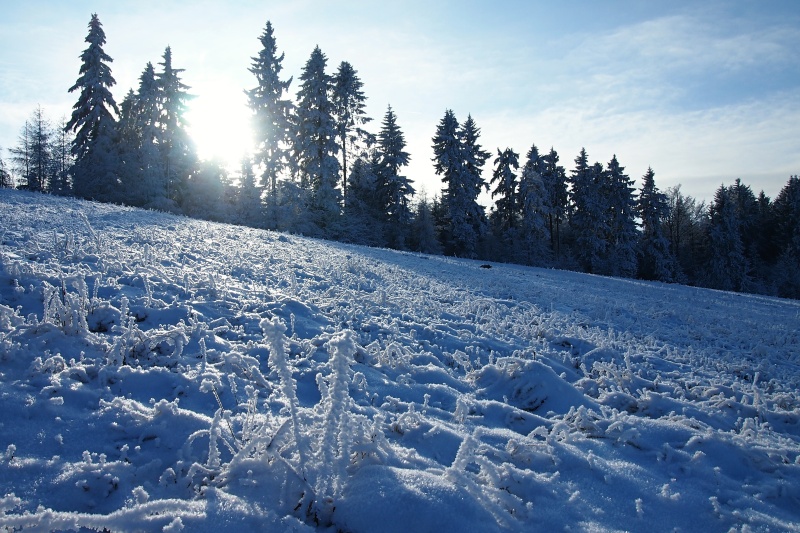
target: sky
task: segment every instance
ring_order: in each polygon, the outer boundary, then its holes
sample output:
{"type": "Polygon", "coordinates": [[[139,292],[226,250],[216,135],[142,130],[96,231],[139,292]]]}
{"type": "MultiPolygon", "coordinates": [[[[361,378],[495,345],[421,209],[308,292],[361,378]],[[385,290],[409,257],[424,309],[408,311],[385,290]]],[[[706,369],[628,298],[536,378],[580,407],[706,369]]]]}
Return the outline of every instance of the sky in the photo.
{"type": "Polygon", "coordinates": [[[389,105],[393,108],[412,158],[405,174],[430,197],[440,192],[441,182],[433,170],[431,140],[447,108],[462,122],[471,115],[481,129],[480,143],[493,154],[483,173],[488,182],[497,149],[513,148],[523,159],[533,143],[542,152],[554,147],[568,172],[582,146],[591,160],[606,163],[615,155],[639,188],[642,175],[652,166],[660,190],[680,184],[683,193],[709,201],[720,184],[731,184],[736,178],[774,198],[792,175],[800,172],[800,2],[769,0],[686,1],[680,0],[539,1],[411,0],[393,2],[298,0],[292,1],[130,0],[96,1],[0,0],[0,146],[6,162],[25,122],[39,104],[53,122],[69,115],[78,95],[67,91],[77,79],[91,13],[97,13],[108,39],[104,49],[113,59],[114,95],[119,103],[130,88],[134,89],[148,60],[157,66],[168,44],[173,52],[173,66],[184,69],[183,79],[194,96],[188,118],[201,157],[219,157],[234,167],[252,142],[244,90],[255,87],[255,78],[248,70],[267,21],[273,24],[279,52],[285,53],[283,78],[294,77],[289,94],[296,96],[300,74],[314,47],[319,46],[328,59],[327,71],[333,75],[341,61],[351,62],[363,82],[372,131],[377,132],[389,105]]]}

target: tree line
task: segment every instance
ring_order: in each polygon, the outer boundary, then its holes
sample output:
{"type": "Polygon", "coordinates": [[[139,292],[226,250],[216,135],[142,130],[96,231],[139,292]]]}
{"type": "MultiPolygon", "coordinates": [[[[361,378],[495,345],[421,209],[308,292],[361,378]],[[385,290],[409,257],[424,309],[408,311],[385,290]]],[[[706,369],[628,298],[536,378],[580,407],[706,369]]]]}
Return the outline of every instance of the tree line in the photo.
{"type": "Polygon", "coordinates": [[[147,62],[135,91],[132,87],[118,106],[112,95],[111,58],[103,50],[106,38],[98,17],[92,14],[78,78],[69,91],[79,95],[70,116],[53,125],[39,106],[23,126],[17,146],[11,149],[10,169],[0,157],[0,185],[174,212],[191,216],[366,245],[505,262],[572,269],[597,274],[692,284],[714,288],[800,298],[800,179],[793,175],[774,201],[761,192],[757,195],[740,180],[718,188],[710,205],[683,194],[678,186],[660,192],[652,168],[645,171],[638,190],[615,155],[608,163],[591,162],[583,148],[567,172],[554,148],[541,152],[533,143],[524,156],[509,147],[491,153],[480,146],[481,131],[470,114],[462,123],[449,108],[436,126],[432,140],[434,172],[441,178],[442,190],[433,199],[416,193],[412,180],[402,173],[411,158],[394,110],[389,105],[376,133],[370,131],[363,85],[351,63],[343,60],[333,74],[327,73],[327,56],[316,46],[302,70],[294,98],[290,93],[293,77],[284,78],[273,27],[268,21],[249,69],[256,79],[255,87],[246,90],[256,144],[254,153],[243,158],[239,172],[231,173],[217,162],[200,160],[188,135],[185,114],[191,95],[181,76],[184,70],[173,66],[170,46],[156,65],[147,62]],[[492,204],[487,211],[477,200],[483,192],[491,193],[492,204]]]}

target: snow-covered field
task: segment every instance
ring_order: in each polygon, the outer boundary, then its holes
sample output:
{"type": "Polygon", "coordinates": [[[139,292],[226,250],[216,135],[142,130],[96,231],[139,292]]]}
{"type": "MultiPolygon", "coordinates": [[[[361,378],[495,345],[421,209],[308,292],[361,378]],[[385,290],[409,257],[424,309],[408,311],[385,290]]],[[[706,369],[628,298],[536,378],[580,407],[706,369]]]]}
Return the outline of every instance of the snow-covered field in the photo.
{"type": "Polygon", "coordinates": [[[104,205],[0,189],[0,525],[13,530],[189,530],[468,531],[641,530],[664,531],[800,531],[800,302],[498,264],[486,269],[471,261],[357,247],[104,205]]]}

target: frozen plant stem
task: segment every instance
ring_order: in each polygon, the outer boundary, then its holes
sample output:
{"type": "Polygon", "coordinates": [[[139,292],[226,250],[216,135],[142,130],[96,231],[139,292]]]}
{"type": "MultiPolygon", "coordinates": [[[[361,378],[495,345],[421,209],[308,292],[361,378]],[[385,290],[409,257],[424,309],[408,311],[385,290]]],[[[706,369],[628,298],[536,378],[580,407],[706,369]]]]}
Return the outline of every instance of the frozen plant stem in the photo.
{"type": "Polygon", "coordinates": [[[298,402],[296,394],[296,386],[286,354],[286,340],[285,333],[288,328],[276,316],[272,320],[264,319],[259,323],[270,351],[268,362],[271,369],[277,373],[279,377],[282,391],[288,402],[292,426],[292,435],[296,445],[299,458],[299,469],[303,479],[306,479],[306,460],[300,436],[298,409],[298,402]]]}
{"type": "Polygon", "coordinates": [[[346,474],[346,468],[349,463],[347,416],[352,401],[349,392],[349,388],[352,372],[350,366],[357,348],[351,331],[343,331],[332,337],[328,343],[330,355],[329,363],[331,371],[328,389],[329,401],[325,415],[321,448],[322,465],[326,465],[331,470],[321,479],[320,496],[334,497],[338,495],[342,481],[346,474]]]}

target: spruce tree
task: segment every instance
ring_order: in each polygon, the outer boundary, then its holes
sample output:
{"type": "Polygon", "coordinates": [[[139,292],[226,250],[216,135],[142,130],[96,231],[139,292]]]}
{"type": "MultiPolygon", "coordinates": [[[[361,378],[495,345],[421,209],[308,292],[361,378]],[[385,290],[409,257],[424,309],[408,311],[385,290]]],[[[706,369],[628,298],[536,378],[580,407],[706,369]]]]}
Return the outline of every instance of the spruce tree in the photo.
{"type": "Polygon", "coordinates": [[[185,70],[173,67],[171,47],[167,46],[163,55],[163,61],[158,64],[163,68],[155,77],[158,89],[160,114],[159,120],[160,128],[159,135],[161,162],[165,178],[166,194],[167,199],[180,205],[185,194],[190,176],[197,169],[197,158],[193,144],[188,134],[185,116],[188,101],[193,97],[188,93],[189,87],[181,81],[181,74],[185,70]]]}
{"type": "Polygon", "coordinates": [[[230,221],[230,215],[226,210],[226,201],[228,182],[227,171],[222,163],[214,159],[201,161],[196,167],[191,178],[191,185],[183,191],[181,208],[183,213],[191,217],[219,222],[230,221]]]}
{"type": "Polygon", "coordinates": [[[490,219],[495,239],[493,243],[492,256],[495,260],[510,261],[520,260],[516,257],[518,249],[520,213],[519,179],[516,173],[519,167],[518,154],[509,148],[502,151],[498,149],[497,156],[494,161],[494,169],[491,181],[495,186],[491,194],[492,198],[499,197],[491,214],[490,219]]]}
{"type": "Polygon", "coordinates": [[[637,211],[640,218],[642,228],[639,243],[639,255],[638,278],[649,279],[669,282],[678,281],[677,262],[670,248],[669,240],[664,232],[664,224],[669,216],[667,197],[656,188],[653,169],[649,167],[642,179],[642,184],[637,205],[637,211]]]}
{"type": "Polygon", "coordinates": [[[438,124],[435,135],[432,140],[434,153],[434,167],[436,174],[440,175],[444,186],[442,192],[442,238],[445,253],[449,255],[463,255],[469,257],[474,255],[475,235],[469,220],[469,211],[467,194],[462,184],[464,172],[463,149],[459,129],[459,124],[452,110],[448,109],[438,124]]]}
{"type": "Polygon", "coordinates": [[[569,179],[571,187],[570,194],[570,227],[575,237],[575,255],[584,271],[591,273],[602,273],[607,250],[606,236],[609,232],[608,221],[605,211],[607,206],[604,197],[604,192],[601,187],[604,172],[601,164],[589,165],[586,150],[582,148],[575,160],[575,167],[572,171],[569,179]]]}
{"type": "Polygon", "coordinates": [[[21,182],[18,186],[20,188],[27,188],[28,180],[31,173],[32,149],[32,127],[30,120],[26,120],[20,132],[17,145],[9,150],[11,157],[11,162],[13,170],[21,182]]]}
{"type": "Polygon", "coordinates": [[[261,186],[267,189],[267,219],[266,226],[271,229],[276,229],[278,224],[277,215],[278,178],[289,165],[289,143],[291,136],[291,115],[293,107],[291,100],[287,97],[292,78],[284,81],[280,79],[284,54],[278,55],[274,30],[269,20],[259,40],[262,46],[257,56],[252,58],[252,63],[249,71],[256,76],[257,84],[255,88],[246,91],[249,106],[253,114],[253,127],[256,143],[255,162],[261,169],[261,186]]]}
{"type": "Polygon", "coordinates": [[[738,291],[744,291],[749,289],[750,283],[749,271],[750,267],[745,254],[745,248],[742,238],[742,223],[737,204],[735,187],[728,187],[721,185],[716,191],[714,200],[709,209],[709,235],[710,259],[707,266],[706,283],[710,287],[723,290],[738,291]]]}
{"type": "Polygon", "coordinates": [[[116,135],[116,116],[120,112],[109,89],[115,84],[109,65],[113,60],[102,50],[106,40],[104,31],[97,15],[93,13],[89,25],[89,32],[85,40],[89,45],[80,56],[82,63],[79,77],[69,92],[79,91],[79,97],[66,128],[76,133],[72,146],[72,154],[75,158],[73,174],[73,190],[76,195],[86,198],[94,198],[100,200],[109,200],[113,198],[118,187],[116,169],[117,156],[114,143],[116,135]]]}
{"type": "Polygon", "coordinates": [[[409,197],[413,195],[415,191],[411,184],[411,180],[405,176],[400,175],[401,169],[409,164],[410,156],[405,150],[406,142],[403,134],[396,122],[396,117],[390,105],[383,119],[381,130],[378,135],[377,152],[381,155],[376,173],[378,178],[377,191],[386,226],[386,234],[389,240],[388,246],[404,250],[411,220],[411,212],[409,206],[409,197]]]}
{"type": "Polygon", "coordinates": [[[244,156],[241,161],[238,193],[236,196],[236,205],[232,222],[253,227],[260,227],[264,225],[263,206],[261,199],[262,192],[262,188],[258,186],[257,180],[253,168],[253,159],[248,156],[244,156]]]}
{"type": "Polygon", "coordinates": [[[487,225],[484,209],[477,201],[481,191],[489,188],[482,176],[482,169],[490,155],[479,143],[480,130],[471,116],[460,126],[452,110],[448,109],[437,127],[436,134],[433,139],[434,163],[436,174],[441,176],[444,186],[442,190],[441,202],[437,204],[439,221],[440,238],[445,254],[467,257],[476,257],[478,253],[478,244],[485,234],[487,225]]]}
{"type": "Polygon", "coordinates": [[[776,237],[775,241],[780,255],[774,270],[774,277],[777,283],[778,294],[784,297],[800,299],[800,177],[792,176],[776,197],[773,208],[776,224],[776,237]]]}
{"type": "Polygon", "coordinates": [[[534,143],[528,152],[519,182],[520,222],[520,245],[517,259],[527,264],[541,264],[545,262],[547,255],[548,222],[546,205],[547,193],[542,176],[545,165],[544,158],[539,155],[537,148],[534,143]]]}
{"type": "Polygon", "coordinates": [[[356,71],[349,62],[343,61],[333,77],[331,99],[336,126],[337,140],[341,153],[342,185],[342,195],[347,202],[347,181],[348,155],[359,155],[359,149],[362,153],[374,142],[375,138],[362,127],[372,120],[365,112],[366,100],[363,90],[363,83],[358,76],[356,71]]]}
{"type": "Polygon", "coordinates": [[[761,232],[760,217],[760,209],[758,201],[751,188],[738,178],[730,188],[735,201],[739,219],[741,223],[741,235],[745,256],[750,268],[750,275],[753,285],[747,290],[761,292],[765,291],[758,273],[764,269],[763,261],[759,249],[759,243],[764,236],[761,232]]]}
{"type": "MultiPolygon", "coordinates": [[[[14,186],[13,178],[4,160],[1,155],[0,156],[0,188],[9,188],[14,186]]],[[[0,146],[0,154],[2,153],[2,149],[0,146]]]]}
{"type": "Polygon", "coordinates": [[[161,148],[166,143],[165,131],[161,129],[161,108],[162,92],[152,63],[148,62],[139,79],[139,85],[135,100],[135,106],[134,127],[137,134],[138,144],[138,158],[137,165],[140,183],[138,187],[142,194],[143,205],[149,207],[167,209],[170,201],[168,195],[168,177],[166,172],[165,159],[162,155],[161,148]]]}
{"type": "Polygon", "coordinates": [[[633,185],[634,181],[627,177],[615,154],[607,165],[603,178],[606,204],[607,227],[608,231],[604,237],[608,243],[606,255],[604,259],[605,267],[605,273],[615,276],[632,277],[636,274],[637,266],[637,250],[638,232],[635,219],[636,204],[633,185]]]}
{"type": "Polygon", "coordinates": [[[121,144],[128,145],[132,147],[136,147],[140,144],[138,131],[136,129],[136,95],[131,88],[125,96],[119,105],[120,114],[117,126],[118,140],[121,144]]]}
{"type": "Polygon", "coordinates": [[[429,201],[423,189],[415,208],[411,239],[411,249],[426,254],[440,254],[442,250],[437,237],[437,232],[435,220],[433,202],[429,201]]]}
{"type": "Polygon", "coordinates": [[[66,129],[67,117],[62,117],[60,121],[51,132],[50,148],[51,162],[49,182],[49,193],[56,195],[66,195],[71,193],[71,178],[70,173],[73,163],[71,152],[71,147],[72,137],[66,129]]]}
{"type": "Polygon", "coordinates": [[[139,86],[137,91],[130,90],[120,105],[120,119],[118,125],[119,145],[122,168],[119,174],[124,192],[124,202],[132,205],[165,210],[175,210],[174,202],[167,199],[167,180],[165,158],[162,152],[165,142],[164,130],[162,126],[161,108],[162,92],[152,63],[148,62],[139,78],[139,86]]]}
{"type": "Polygon", "coordinates": [[[497,155],[494,161],[494,169],[491,182],[495,187],[491,194],[492,198],[499,197],[495,204],[495,214],[501,231],[505,233],[517,226],[520,202],[519,197],[517,171],[519,167],[518,154],[509,148],[502,151],[498,148],[497,155]]]}
{"type": "Polygon", "coordinates": [[[329,97],[332,80],[325,72],[327,58],[317,46],[312,53],[304,68],[300,78],[302,82],[297,97],[296,129],[294,147],[301,187],[310,189],[312,195],[310,208],[313,220],[321,236],[334,236],[337,230],[336,226],[339,221],[341,205],[341,196],[338,186],[339,163],[337,158],[338,148],[336,141],[336,131],[332,105],[329,97]]]}
{"type": "Polygon", "coordinates": [[[380,166],[380,154],[374,149],[370,154],[369,159],[361,157],[354,161],[348,174],[348,199],[344,207],[342,238],[347,242],[370,246],[387,246],[387,240],[384,235],[385,228],[384,211],[377,192],[378,184],[378,178],[377,173],[380,166]]]}
{"type": "Polygon", "coordinates": [[[464,198],[460,203],[466,226],[463,232],[463,239],[470,238],[472,243],[465,248],[470,252],[469,256],[477,255],[477,245],[484,237],[488,229],[486,217],[484,208],[477,201],[482,191],[488,191],[489,186],[482,176],[483,167],[491,155],[488,151],[485,151],[479,143],[480,131],[471,115],[469,115],[460,128],[460,132],[463,164],[463,173],[461,177],[461,192],[464,198]]]}
{"type": "Polygon", "coordinates": [[[670,242],[670,248],[674,253],[678,262],[678,270],[683,277],[682,281],[694,284],[701,282],[703,264],[707,259],[707,234],[708,210],[704,202],[699,202],[691,196],[685,196],[678,185],[667,189],[666,193],[668,209],[668,214],[665,224],[666,234],[670,242]]]}
{"type": "Polygon", "coordinates": [[[559,157],[556,151],[551,147],[550,153],[541,157],[541,169],[540,173],[544,188],[543,211],[547,219],[551,250],[555,254],[556,258],[560,257],[561,234],[561,226],[565,219],[569,200],[566,174],[564,168],[558,164],[559,157]]]}
{"type": "Polygon", "coordinates": [[[136,127],[136,111],[137,103],[135,94],[131,88],[119,105],[120,114],[117,127],[118,137],[117,141],[120,158],[118,168],[120,183],[122,202],[129,205],[140,206],[144,204],[140,166],[141,145],[140,134],[136,127]]]}
{"type": "Polygon", "coordinates": [[[768,198],[763,190],[759,194],[757,200],[757,212],[754,232],[756,239],[754,247],[762,267],[761,277],[765,279],[770,277],[769,268],[774,266],[780,254],[776,241],[777,222],[775,216],[774,203],[768,198]]]}
{"type": "Polygon", "coordinates": [[[30,119],[30,171],[27,177],[27,190],[41,192],[50,190],[49,178],[51,173],[52,165],[51,142],[51,126],[49,121],[45,116],[41,106],[37,106],[30,119]]]}

